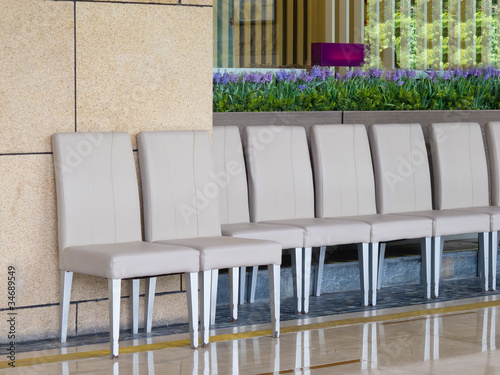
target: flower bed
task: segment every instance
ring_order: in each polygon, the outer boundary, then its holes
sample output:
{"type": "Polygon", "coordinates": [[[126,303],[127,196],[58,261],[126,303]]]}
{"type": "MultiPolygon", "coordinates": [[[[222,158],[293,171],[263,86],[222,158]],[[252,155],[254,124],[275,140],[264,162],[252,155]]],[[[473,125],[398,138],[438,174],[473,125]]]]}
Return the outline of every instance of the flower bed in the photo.
{"type": "Polygon", "coordinates": [[[288,111],[364,111],[387,110],[460,110],[483,109],[500,109],[500,70],[492,68],[482,69],[473,68],[464,70],[460,69],[441,72],[431,71],[420,74],[413,70],[397,70],[385,72],[377,69],[348,71],[343,77],[329,69],[313,67],[310,72],[280,71],[273,73],[234,74],[217,72],[213,78],[213,112],[265,112],[288,111]]]}

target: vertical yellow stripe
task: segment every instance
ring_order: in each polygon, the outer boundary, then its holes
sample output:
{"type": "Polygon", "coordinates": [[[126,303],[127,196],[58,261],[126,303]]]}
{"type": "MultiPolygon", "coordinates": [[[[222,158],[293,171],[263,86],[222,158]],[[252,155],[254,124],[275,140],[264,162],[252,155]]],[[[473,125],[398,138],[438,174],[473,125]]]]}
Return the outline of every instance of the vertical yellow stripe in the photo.
{"type": "Polygon", "coordinates": [[[228,7],[228,0],[223,0],[221,12],[222,12],[222,38],[223,36],[222,51],[223,60],[222,62],[224,68],[229,66],[228,60],[229,54],[228,42],[229,34],[229,30],[228,7]]]}
{"type": "Polygon", "coordinates": [[[432,0],[432,18],[429,37],[430,37],[432,49],[428,51],[428,63],[433,69],[440,70],[443,68],[442,49],[443,28],[442,21],[442,0],[432,0]]]}
{"type": "Polygon", "coordinates": [[[335,26],[336,22],[335,11],[336,3],[335,5],[335,0],[325,0],[325,42],[330,43],[335,42],[335,26]]]}
{"type": "Polygon", "coordinates": [[[293,19],[294,14],[293,7],[295,0],[284,0],[288,1],[287,12],[287,28],[286,33],[287,33],[286,37],[287,49],[287,65],[293,65],[293,52],[294,48],[293,33],[294,28],[293,19]]]}
{"type": "Polygon", "coordinates": [[[380,64],[379,52],[380,48],[380,43],[379,22],[380,18],[379,7],[379,0],[368,0],[368,26],[366,30],[368,36],[370,48],[369,53],[369,61],[370,67],[375,68],[379,68],[380,64]]]}
{"type": "Polygon", "coordinates": [[[462,38],[464,41],[464,51],[462,59],[462,64],[468,67],[475,65],[476,61],[476,19],[475,15],[476,11],[476,0],[466,0],[465,5],[465,25],[463,29],[464,34],[462,38]]]}
{"type": "Polygon", "coordinates": [[[460,0],[449,0],[448,5],[448,68],[455,68],[460,66],[460,46],[461,34],[460,30],[461,8],[460,0]]]}
{"type": "Polygon", "coordinates": [[[240,47],[239,49],[240,41],[240,32],[239,28],[240,22],[239,12],[240,12],[239,0],[229,0],[233,2],[233,37],[234,65],[235,69],[240,67],[240,47]]]}
{"type": "Polygon", "coordinates": [[[296,53],[297,59],[296,63],[299,65],[304,65],[305,63],[303,58],[304,50],[304,34],[305,30],[304,15],[305,17],[304,10],[304,0],[296,0],[297,20],[297,26],[296,24],[297,32],[297,42],[295,47],[296,49],[296,53]]]}
{"type": "Polygon", "coordinates": [[[273,6],[272,8],[273,1],[269,0],[267,2],[265,20],[266,27],[265,38],[266,42],[265,59],[264,63],[268,66],[272,66],[273,60],[273,6]]]}
{"type": "Polygon", "coordinates": [[[388,69],[394,69],[395,65],[395,53],[394,36],[395,32],[394,27],[394,6],[395,8],[394,0],[384,0],[384,24],[386,32],[384,36],[383,51],[383,57],[384,66],[388,69]]]}
{"type": "Polygon", "coordinates": [[[250,67],[251,61],[251,16],[252,18],[251,9],[251,2],[247,1],[243,1],[242,6],[244,9],[244,18],[243,22],[244,28],[244,63],[243,67],[250,67]]]}
{"type": "Polygon", "coordinates": [[[311,65],[311,44],[313,41],[315,33],[314,29],[320,27],[321,19],[317,16],[324,14],[324,12],[320,13],[315,13],[314,0],[309,0],[307,7],[307,22],[308,26],[307,35],[307,59],[305,64],[309,66],[311,65]],[[312,17],[314,13],[314,18],[312,17]],[[317,23],[317,25],[314,24],[317,23]]]}
{"type": "Polygon", "coordinates": [[[275,20],[276,28],[276,51],[277,57],[276,62],[278,66],[283,66],[283,45],[284,41],[283,30],[283,1],[289,1],[287,0],[276,0],[276,22],[275,20]]]}
{"type": "Polygon", "coordinates": [[[481,65],[492,65],[492,30],[491,32],[492,24],[492,0],[482,0],[481,5],[482,8],[481,33],[482,44],[481,49],[481,65]]]}
{"type": "Polygon", "coordinates": [[[255,36],[254,41],[255,49],[255,62],[258,66],[262,65],[263,61],[262,54],[262,26],[264,22],[264,18],[265,16],[263,6],[263,0],[255,0],[255,36]]]}
{"type": "Polygon", "coordinates": [[[401,0],[400,9],[400,39],[401,37],[400,46],[400,67],[404,69],[410,68],[410,45],[410,35],[411,7],[410,0],[401,0]]]}
{"type": "Polygon", "coordinates": [[[421,70],[427,69],[427,40],[428,42],[427,33],[427,0],[416,0],[416,50],[416,69],[421,70]]]}

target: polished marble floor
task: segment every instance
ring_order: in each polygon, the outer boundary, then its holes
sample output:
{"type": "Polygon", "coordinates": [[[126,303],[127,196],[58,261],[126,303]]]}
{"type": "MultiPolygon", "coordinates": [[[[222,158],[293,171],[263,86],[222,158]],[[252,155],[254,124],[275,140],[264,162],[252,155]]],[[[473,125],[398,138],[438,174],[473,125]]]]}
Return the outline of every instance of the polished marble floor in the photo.
{"type": "Polygon", "coordinates": [[[186,333],[131,339],[122,339],[120,359],[113,360],[106,356],[107,343],[101,343],[18,353],[15,370],[0,368],[1,374],[129,374],[134,375],[149,374],[359,374],[500,374],[500,353],[497,349],[500,337],[500,293],[486,296],[402,307],[383,308],[318,317],[303,317],[297,320],[290,320],[282,322],[282,333],[279,339],[271,338],[268,324],[256,324],[215,329],[212,334],[210,347],[193,350],[186,346],[186,333]]]}

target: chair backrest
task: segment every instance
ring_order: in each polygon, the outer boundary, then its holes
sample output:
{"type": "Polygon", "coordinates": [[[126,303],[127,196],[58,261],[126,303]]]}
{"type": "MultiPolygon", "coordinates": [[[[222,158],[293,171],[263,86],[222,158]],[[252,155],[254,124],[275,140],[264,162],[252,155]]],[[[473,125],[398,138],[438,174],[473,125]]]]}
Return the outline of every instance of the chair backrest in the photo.
{"type": "Polygon", "coordinates": [[[219,202],[220,204],[220,218],[221,224],[228,224],[249,222],[248,191],[247,184],[246,171],[240,135],[238,127],[234,126],[214,126],[212,132],[212,147],[214,156],[215,168],[215,172],[214,177],[220,188],[219,202]]]}
{"type": "Polygon", "coordinates": [[[432,210],[432,194],[429,161],[422,127],[418,124],[376,124],[369,127],[368,131],[370,140],[375,175],[377,208],[378,212],[383,214],[392,213],[432,210]]]}
{"type": "Polygon", "coordinates": [[[466,207],[485,206],[489,205],[487,165],[483,139],[479,123],[440,123],[430,125],[431,152],[433,169],[435,206],[436,209],[449,209],[466,207]]]}
{"type": "Polygon", "coordinates": [[[201,237],[210,236],[219,236],[221,232],[219,216],[219,197],[220,189],[214,178],[214,164],[209,134],[205,131],[190,131],[143,132],[139,134],[138,139],[139,156],[143,197],[145,239],[151,242],[163,240],[201,237]]]}
{"type": "Polygon", "coordinates": [[[369,144],[365,126],[361,125],[341,124],[337,125],[317,125],[312,127],[311,134],[311,148],[313,160],[316,204],[316,216],[322,218],[372,214],[376,214],[375,190],[373,170],[369,144]]]}
{"type": "Polygon", "coordinates": [[[53,135],[52,140],[56,182],[58,217],[58,232],[60,253],[69,246],[142,241],[139,197],[137,175],[129,133],[115,132],[112,133],[61,133],[53,135]]]}
{"type": "Polygon", "coordinates": [[[247,163],[249,187],[250,217],[253,222],[299,218],[314,218],[314,195],[312,173],[308,146],[304,127],[278,126],[251,126],[244,129],[245,154],[247,163]]]}
{"type": "Polygon", "coordinates": [[[488,151],[490,164],[491,180],[491,203],[496,206],[500,206],[500,122],[491,122],[486,124],[485,128],[486,136],[488,147],[488,151]]]}

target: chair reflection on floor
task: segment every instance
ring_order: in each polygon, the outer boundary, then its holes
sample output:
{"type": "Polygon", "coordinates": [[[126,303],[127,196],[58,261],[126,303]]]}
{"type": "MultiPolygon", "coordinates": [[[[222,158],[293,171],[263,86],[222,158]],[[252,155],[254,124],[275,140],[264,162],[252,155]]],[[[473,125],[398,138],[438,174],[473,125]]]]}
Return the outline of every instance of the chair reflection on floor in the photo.
{"type": "Polygon", "coordinates": [[[492,351],[496,351],[496,320],[497,312],[496,314],[497,309],[496,307],[492,307],[484,309],[483,316],[482,344],[482,352],[492,351]],[[489,325],[489,330],[487,329],[489,325]]]}
{"type": "Polygon", "coordinates": [[[424,357],[424,361],[437,360],[440,358],[439,342],[440,328],[440,322],[441,318],[437,316],[432,317],[426,317],[425,324],[425,342],[424,357]],[[430,342],[432,337],[432,343],[430,342]],[[432,351],[432,357],[430,356],[432,351]]]}
{"type": "Polygon", "coordinates": [[[361,369],[364,371],[368,369],[377,369],[378,365],[378,358],[377,335],[377,327],[378,323],[364,323],[363,326],[363,342],[362,346],[361,369]]]}

